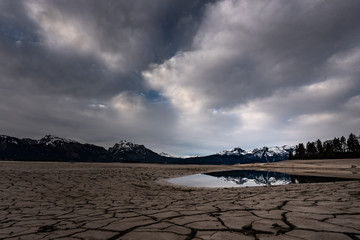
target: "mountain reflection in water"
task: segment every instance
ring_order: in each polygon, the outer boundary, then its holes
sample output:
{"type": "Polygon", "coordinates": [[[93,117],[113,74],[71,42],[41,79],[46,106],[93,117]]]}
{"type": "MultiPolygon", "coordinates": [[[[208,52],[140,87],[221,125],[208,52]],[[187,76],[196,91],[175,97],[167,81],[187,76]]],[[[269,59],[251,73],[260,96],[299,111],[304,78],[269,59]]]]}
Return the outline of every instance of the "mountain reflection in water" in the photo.
{"type": "Polygon", "coordinates": [[[311,176],[291,175],[283,173],[277,172],[266,171],[244,170],[234,170],[228,171],[214,172],[202,174],[198,174],[175,178],[169,179],[168,181],[175,184],[187,186],[192,187],[222,187],[220,188],[232,187],[264,186],[280,185],[293,184],[306,183],[329,182],[342,181],[351,180],[351,179],[324,177],[311,176]]]}
{"type": "Polygon", "coordinates": [[[284,173],[265,171],[243,170],[234,170],[230,171],[227,171],[207,173],[205,175],[216,177],[224,181],[228,182],[232,182],[237,184],[241,186],[254,186],[277,185],[284,185],[293,183],[290,175],[284,173]]]}

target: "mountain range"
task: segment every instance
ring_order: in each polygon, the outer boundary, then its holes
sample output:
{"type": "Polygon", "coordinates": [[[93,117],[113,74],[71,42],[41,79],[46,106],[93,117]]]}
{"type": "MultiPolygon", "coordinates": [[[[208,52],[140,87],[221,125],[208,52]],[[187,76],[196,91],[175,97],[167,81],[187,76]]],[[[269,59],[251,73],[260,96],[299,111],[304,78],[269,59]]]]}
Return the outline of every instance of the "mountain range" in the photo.
{"type": "Polygon", "coordinates": [[[26,138],[21,139],[14,137],[4,135],[0,135],[0,160],[37,161],[90,162],[122,162],[145,163],[191,164],[204,164],[229,165],[245,163],[262,162],[272,162],[286,160],[289,158],[289,153],[294,151],[293,147],[286,146],[278,147],[264,147],[250,151],[246,151],[238,147],[231,150],[226,150],[212,155],[181,158],[182,157],[174,157],[164,153],[159,154],[147,148],[143,145],[136,144],[123,140],[108,149],[91,144],[85,144],[72,140],[49,135],[37,140],[26,138]]]}

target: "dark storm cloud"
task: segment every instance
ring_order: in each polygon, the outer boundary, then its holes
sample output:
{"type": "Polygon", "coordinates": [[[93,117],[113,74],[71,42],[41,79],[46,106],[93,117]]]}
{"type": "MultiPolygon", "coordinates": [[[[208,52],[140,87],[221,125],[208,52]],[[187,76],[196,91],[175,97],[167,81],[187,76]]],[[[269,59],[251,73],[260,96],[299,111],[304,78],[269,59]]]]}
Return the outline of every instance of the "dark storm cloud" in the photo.
{"type": "Polygon", "coordinates": [[[59,1],[49,1],[45,2],[50,13],[55,15],[60,14],[64,17],[77,21],[89,31],[90,36],[97,44],[101,51],[110,52],[118,52],[126,56],[127,64],[126,69],[141,69],[149,64],[149,62],[160,62],[167,58],[172,56],[177,50],[188,47],[186,45],[190,43],[196,31],[202,12],[207,1],[183,1],[167,0],[145,1],[138,0],[134,1],[93,1],[73,1],[69,2],[59,1]]]}
{"type": "Polygon", "coordinates": [[[101,69],[96,67],[96,64],[103,65],[90,56],[88,57],[59,53],[56,54],[44,49],[42,45],[37,43],[25,43],[0,45],[3,54],[0,57],[5,64],[1,66],[3,86],[10,85],[15,87],[20,85],[24,85],[35,90],[47,92],[49,94],[70,94],[79,97],[93,97],[97,96],[101,97],[112,89],[102,89],[102,80],[106,78],[107,73],[102,72],[101,69]]]}
{"type": "Polygon", "coordinates": [[[72,1],[68,2],[60,1],[4,1],[1,6],[3,8],[1,25],[2,32],[1,57],[3,62],[7,63],[3,70],[10,74],[11,81],[18,81],[23,78],[49,91],[59,92],[88,97],[111,97],[117,92],[129,90],[139,90],[141,83],[139,72],[151,62],[161,61],[175,52],[179,48],[185,47],[191,37],[190,33],[194,32],[198,16],[193,14],[199,14],[202,6],[197,0],[186,3],[177,1],[111,1],[72,1]],[[46,45],[48,35],[55,34],[54,38],[69,37],[61,35],[56,35],[56,31],[60,31],[65,27],[75,25],[75,30],[83,31],[84,38],[74,46],[59,48],[67,40],[55,39],[56,43],[50,42],[50,46],[46,45]],[[107,69],[107,58],[111,58],[121,54],[121,61],[114,60],[114,66],[111,70],[107,69]],[[37,8],[41,7],[35,17],[28,8],[33,4],[37,8]],[[88,48],[81,52],[75,51],[83,45],[89,44],[88,48]],[[63,21],[66,23],[57,27],[58,21],[63,21]],[[176,34],[175,29],[183,30],[176,34]],[[100,54],[104,54],[103,59],[100,54]]]}

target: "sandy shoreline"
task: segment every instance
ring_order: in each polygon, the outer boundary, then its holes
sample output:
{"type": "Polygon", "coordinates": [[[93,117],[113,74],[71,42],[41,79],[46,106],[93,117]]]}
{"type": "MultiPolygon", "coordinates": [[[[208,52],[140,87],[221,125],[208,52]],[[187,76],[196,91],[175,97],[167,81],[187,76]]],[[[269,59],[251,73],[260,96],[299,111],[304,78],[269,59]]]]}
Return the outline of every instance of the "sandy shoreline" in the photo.
{"type": "Polygon", "coordinates": [[[219,189],[189,188],[159,183],[160,179],[198,173],[231,169],[259,169],[280,170],[287,173],[294,173],[355,178],[360,180],[360,159],[345,160],[323,160],[289,161],[272,164],[252,164],[233,166],[167,165],[106,163],[44,163],[22,162],[0,162],[0,239],[225,239],[360,239],[360,181],[292,185],[265,187],[219,189]]]}

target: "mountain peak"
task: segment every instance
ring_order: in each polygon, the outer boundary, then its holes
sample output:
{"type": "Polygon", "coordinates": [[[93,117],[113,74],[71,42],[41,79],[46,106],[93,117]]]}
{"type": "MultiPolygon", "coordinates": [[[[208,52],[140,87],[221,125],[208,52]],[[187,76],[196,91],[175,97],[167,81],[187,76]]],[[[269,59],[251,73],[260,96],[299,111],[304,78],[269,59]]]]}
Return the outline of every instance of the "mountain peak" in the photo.
{"type": "Polygon", "coordinates": [[[136,144],[132,142],[130,142],[126,140],[122,140],[120,141],[116,144],[114,144],[121,148],[125,148],[127,149],[141,146],[143,145],[136,144]]]}
{"type": "Polygon", "coordinates": [[[239,156],[247,154],[247,152],[241,148],[239,147],[235,147],[237,148],[234,148],[230,150],[225,150],[217,154],[217,155],[228,156],[239,156]]]}
{"type": "Polygon", "coordinates": [[[252,151],[252,155],[256,157],[267,159],[270,157],[277,157],[284,158],[284,159],[288,158],[290,151],[292,151],[293,148],[290,147],[286,145],[285,145],[281,147],[276,146],[268,147],[265,146],[261,148],[257,148],[252,151]]]}
{"type": "Polygon", "coordinates": [[[145,149],[144,145],[140,145],[130,142],[129,142],[125,140],[121,140],[112,147],[109,148],[109,151],[112,153],[116,153],[114,154],[121,152],[119,153],[130,152],[140,149],[145,149]]]}
{"type": "Polygon", "coordinates": [[[44,137],[37,141],[41,144],[50,145],[52,145],[53,146],[60,143],[60,144],[65,143],[77,143],[76,141],[69,139],[68,139],[57,137],[53,135],[45,135],[44,137]]]}
{"type": "Polygon", "coordinates": [[[125,141],[127,140],[123,140],[113,145],[115,146],[108,148],[108,152],[122,160],[133,162],[139,162],[143,161],[148,162],[157,161],[161,163],[161,161],[163,157],[156,153],[148,149],[143,145],[135,144],[131,142],[125,141]]]}

